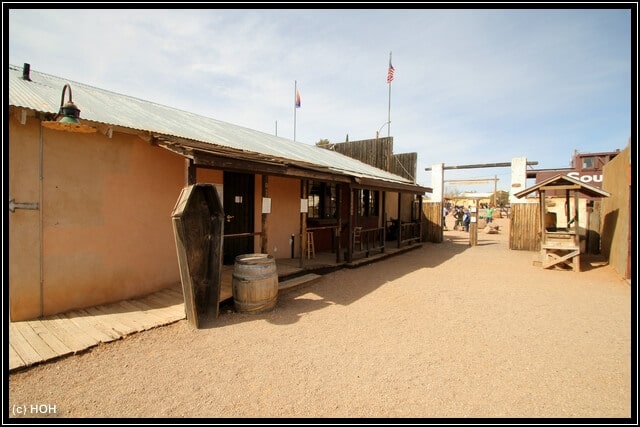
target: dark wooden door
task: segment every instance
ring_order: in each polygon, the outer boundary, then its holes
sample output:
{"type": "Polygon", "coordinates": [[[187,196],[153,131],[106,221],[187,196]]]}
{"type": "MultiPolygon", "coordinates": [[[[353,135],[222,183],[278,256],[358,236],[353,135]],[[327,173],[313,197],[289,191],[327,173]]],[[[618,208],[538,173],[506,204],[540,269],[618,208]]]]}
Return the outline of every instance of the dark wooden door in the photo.
{"type": "Polygon", "coordinates": [[[242,235],[254,232],[254,175],[248,174],[229,172],[224,172],[223,181],[224,236],[223,253],[223,263],[226,265],[234,265],[236,255],[254,253],[254,238],[253,234],[247,235],[242,235]]]}

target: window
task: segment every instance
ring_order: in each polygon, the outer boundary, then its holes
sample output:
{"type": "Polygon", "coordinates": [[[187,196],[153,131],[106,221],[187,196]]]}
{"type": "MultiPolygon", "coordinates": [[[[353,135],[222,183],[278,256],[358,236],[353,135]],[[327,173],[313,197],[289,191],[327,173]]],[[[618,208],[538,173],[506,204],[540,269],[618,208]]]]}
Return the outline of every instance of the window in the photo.
{"type": "Polygon", "coordinates": [[[582,169],[593,169],[594,167],[594,159],[591,157],[585,157],[583,158],[582,159],[582,169]]]}
{"type": "Polygon", "coordinates": [[[359,194],[357,205],[357,212],[358,216],[365,217],[374,216],[378,216],[379,206],[379,193],[380,192],[366,189],[358,190],[359,194]]]}
{"type": "Polygon", "coordinates": [[[337,203],[336,198],[336,185],[334,184],[315,181],[309,181],[309,194],[308,199],[309,205],[308,218],[322,219],[325,218],[336,218],[336,207],[337,203]]]}

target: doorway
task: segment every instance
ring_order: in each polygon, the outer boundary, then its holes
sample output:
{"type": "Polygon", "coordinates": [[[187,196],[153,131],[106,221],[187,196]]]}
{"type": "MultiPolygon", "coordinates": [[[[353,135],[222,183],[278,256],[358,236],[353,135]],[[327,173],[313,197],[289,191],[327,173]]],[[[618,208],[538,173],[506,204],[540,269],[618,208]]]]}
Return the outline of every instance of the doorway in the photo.
{"type": "Polygon", "coordinates": [[[254,252],[254,195],[255,177],[251,174],[238,173],[225,171],[223,178],[224,189],[223,194],[224,224],[223,265],[234,265],[236,256],[254,252]]]}

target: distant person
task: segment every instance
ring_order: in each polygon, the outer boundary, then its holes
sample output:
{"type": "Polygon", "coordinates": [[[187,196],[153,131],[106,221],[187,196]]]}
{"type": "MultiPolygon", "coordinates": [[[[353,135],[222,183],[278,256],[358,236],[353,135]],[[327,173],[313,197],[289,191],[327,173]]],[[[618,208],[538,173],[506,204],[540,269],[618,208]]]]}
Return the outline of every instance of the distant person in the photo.
{"type": "Polygon", "coordinates": [[[459,230],[463,229],[464,226],[463,221],[463,210],[460,206],[455,206],[453,215],[455,219],[454,231],[455,230],[459,230]]]}
{"type": "Polygon", "coordinates": [[[493,205],[489,205],[489,208],[487,209],[486,216],[486,221],[487,223],[491,223],[493,221],[493,217],[494,211],[493,205]]]}
{"type": "Polygon", "coordinates": [[[470,210],[469,209],[465,209],[464,211],[463,218],[463,222],[465,231],[468,233],[471,220],[470,210]]]}
{"type": "Polygon", "coordinates": [[[446,223],[446,218],[449,212],[446,206],[443,207],[443,212],[442,225],[444,230],[447,230],[446,223]]]}

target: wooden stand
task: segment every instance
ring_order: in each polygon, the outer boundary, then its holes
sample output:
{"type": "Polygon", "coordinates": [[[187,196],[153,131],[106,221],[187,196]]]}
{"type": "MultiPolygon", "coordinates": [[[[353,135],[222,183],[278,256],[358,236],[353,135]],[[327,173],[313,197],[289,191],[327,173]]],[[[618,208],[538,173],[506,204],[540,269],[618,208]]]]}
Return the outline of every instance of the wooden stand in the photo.
{"type": "Polygon", "coordinates": [[[559,174],[514,195],[519,199],[535,191],[538,192],[540,211],[540,260],[534,260],[534,265],[541,264],[543,268],[560,267],[568,267],[575,272],[580,272],[580,252],[581,254],[579,219],[579,192],[592,197],[609,197],[610,193],[583,183],[579,180],[565,175],[559,174]],[[546,191],[553,191],[552,195],[560,191],[565,191],[564,212],[566,216],[566,222],[559,228],[557,222],[557,212],[547,212],[546,205],[546,191]]]}

